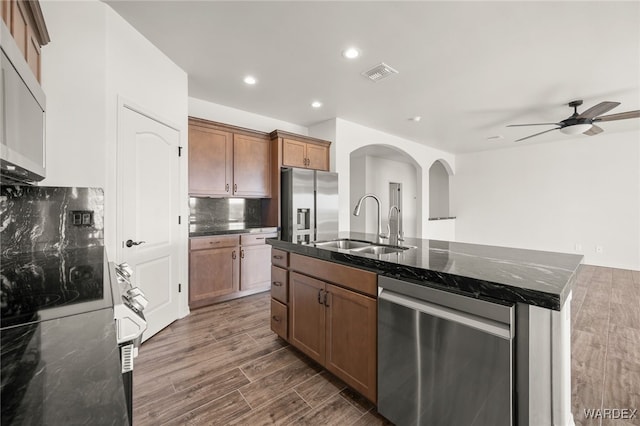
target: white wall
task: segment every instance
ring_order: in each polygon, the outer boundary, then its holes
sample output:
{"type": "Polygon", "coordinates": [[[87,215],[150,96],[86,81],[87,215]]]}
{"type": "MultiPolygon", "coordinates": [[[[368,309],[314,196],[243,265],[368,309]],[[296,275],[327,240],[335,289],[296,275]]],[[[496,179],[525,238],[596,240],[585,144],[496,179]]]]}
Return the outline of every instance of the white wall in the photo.
{"type": "MultiPolygon", "coordinates": [[[[361,196],[367,192],[366,178],[367,168],[367,156],[364,155],[360,156],[351,156],[350,161],[350,173],[351,177],[350,182],[350,192],[349,205],[353,211],[353,209],[361,196]]],[[[367,232],[366,226],[367,222],[367,216],[375,216],[372,210],[366,206],[361,209],[360,216],[356,217],[351,214],[350,217],[350,230],[354,232],[367,232]]],[[[365,201],[368,203],[373,203],[373,201],[365,201]]]]}
{"type": "Polygon", "coordinates": [[[45,186],[71,186],[104,187],[106,182],[106,121],[105,89],[106,79],[106,32],[105,5],[97,1],[75,2],[71,11],[69,2],[40,2],[52,42],[42,48],[42,85],[46,95],[46,149],[47,177],[39,184],[45,186]]]}
{"type": "MultiPolygon", "coordinates": [[[[97,0],[86,0],[81,2],[73,1],[40,2],[52,42],[43,48],[42,76],[44,89],[47,96],[47,178],[42,185],[77,186],[99,186],[105,189],[105,245],[112,259],[119,260],[116,229],[117,201],[116,151],[119,101],[125,99],[153,117],[169,123],[180,131],[182,144],[186,145],[187,131],[188,99],[187,75],[107,5],[97,0]]],[[[187,240],[188,230],[185,224],[184,238],[179,241],[181,254],[180,277],[182,282],[187,283],[187,240]]],[[[181,212],[185,218],[188,214],[186,159],[181,172],[181,195],[185,201],[181,212]]],[[[187,314],[187,292],[182,292],[181,313],[187,314]]]]}
{"type": "Polygon", "coordinates": [[[189,97],[188,102],[189,115],[195,117],[219,122],[232,125],[265,132],[270,132],[277,129],[286,131],[302,135],[308,135],[308,130],[306,127],[280,120],[210,102],[191,97],[189,97]]]}
{"type": "Polygon", "coordinates": [[[456,217],[456,240],[460,241],[573,253],[577,244],[581,245],[585,263],[623,268],[640,269],[640,145],[637,131],[614,134],[603,134],[596,137],[581,137],[547,143],[521,146],[514,148],[461,155],[456,157],[456,172],[452,179],[452,196],[456,217]],[[596,245],[602,246],[603,253],[596,253],[596,245]]]}
{"type": "MultiPolygon", "coordinates": [[[[454,155],[411,141],[348,121],[338,118],[332,120],[335,124],[335,138],[331,148],[335,150],[335,171],[339,173],[339,226],[341,231],[349,231],[353,206],[350,201],[350,182],[351,178],[350,165],[350,154],[359,148],[369,145],[383,145],[403,152],[415,160],[418,174],[416,189],[416,194],[424,194],[429,186],[428,175],[428,170],[432,163],[439,159],[444,159],[455,171],[455,159],[454,155]]],[[[416,204],[416,213],[419,218],[416,228],[416,235],[423,238],[429,238],[429,228],[428,219],[429,203],[428,196],[420,196],[421,200],[416,204]]],[[[316,126],[311,126],[308,133],[312,136],[322,137],[320,133],[316,133],[316,126]]],[[[327,122],[322,122],[322,130],[326,132],[327,122]]]]}

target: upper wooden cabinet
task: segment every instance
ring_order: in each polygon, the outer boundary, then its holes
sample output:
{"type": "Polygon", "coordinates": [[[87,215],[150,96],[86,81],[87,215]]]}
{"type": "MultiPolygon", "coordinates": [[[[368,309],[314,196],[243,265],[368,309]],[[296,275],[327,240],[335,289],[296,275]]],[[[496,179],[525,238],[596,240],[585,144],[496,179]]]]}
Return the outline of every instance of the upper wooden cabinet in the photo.
{"type": "Polygon", "coordinates": [[[196,196],[266,198],[271,197],[271,155],[270,142],[266,134],[194,118],[189,118],[189,193],[196,196]]]}
{"type": "Polygon", "coordinates": [[[304,168],[327,171],[329,170],[329,147],[330,143],[326,141],[314,140],[307,140],[293,139],[290,137],[282,137],[282,166],[304,168]]]}
{"type": "Polygon", "coordinates": [[[48,43],[50,40],[41,9],[38,1],[12,0],[2,0],[2,5],[0,11],[4,21],[19,48],[38,81],[41,81],[41,53],[40,48],[48,43]]]}

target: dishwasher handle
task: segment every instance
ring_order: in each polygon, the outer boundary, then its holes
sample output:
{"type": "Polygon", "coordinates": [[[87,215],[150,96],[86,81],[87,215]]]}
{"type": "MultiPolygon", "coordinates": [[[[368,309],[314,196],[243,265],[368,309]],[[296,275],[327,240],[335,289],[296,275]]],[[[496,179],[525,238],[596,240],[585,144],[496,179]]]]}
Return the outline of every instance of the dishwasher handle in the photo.
{"type": "Polygon", "coordinates": [[[458,323],[504,339],[509,340],[514,337],[513,329],[510,324],[503,323],[464,312],[418,299],[406,296],[384,289],[379,289],[379,300],[383,300],[439,318],[458,323]]]}

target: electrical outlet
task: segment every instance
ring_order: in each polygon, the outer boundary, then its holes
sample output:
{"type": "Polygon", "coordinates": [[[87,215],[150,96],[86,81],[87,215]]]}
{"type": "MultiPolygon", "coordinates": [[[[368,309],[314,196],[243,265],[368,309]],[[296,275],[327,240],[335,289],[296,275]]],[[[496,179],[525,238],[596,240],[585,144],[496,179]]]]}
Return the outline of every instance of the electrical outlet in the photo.
{"type": "Polygon", "coordinates": [[[582,245],[578,243],[576,243],[575,246],[575,252],[581,253],[582,251],[582,245]]]}
{"type": "Polygon", "coordinates": [[[94,212],[92,211],[79,210],[71,211],[71,222],[73,226],[90,226],[94,224],[93,218],[94,212]]]}
{"type": "Polygon", "coordinates": [[[596,253],[601,254],[602,254],[604,250],[603,248],[604,247],[600,245],[596,245],[595,249],[596,253]]]}

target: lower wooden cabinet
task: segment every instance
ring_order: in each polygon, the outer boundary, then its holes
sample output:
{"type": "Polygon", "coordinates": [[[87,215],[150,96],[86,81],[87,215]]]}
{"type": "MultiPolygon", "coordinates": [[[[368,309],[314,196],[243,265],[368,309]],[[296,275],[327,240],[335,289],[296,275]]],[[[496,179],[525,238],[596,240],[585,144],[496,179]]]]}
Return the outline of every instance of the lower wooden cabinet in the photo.
{"type": "Polygon", "coordinates": [[[190,238],[189,265],[189,308],[196,308],[222,301],[268,290],[271,284],[270,278],[271,264],[271,246],[264,243],[265,239],[275,237],[276,233],[263,233],[261,234],[225,235],[190,238]]]}
{"type": "Polygon", "coordinates": [[[271,250],[271,245],[262,244],[260,245],[246,246],[242,246],[240,250],[241,256],[241,274],[240,289],[241,291],[259,288],[266,289],[270,288],[271,250]]]}
{"type": "Polygon", "coordinates": [[[354,389],[375,403],[377,395],[377,299],[291,271],[289,278],[290,301],[289,306],[290,325],[289,336],[290,343],[326,368],[354,389]]]}
{"type": "Polygon", "coordinates": [[[212,303],[217,298],[239,291],[239,258],[238,254],[239,248],[236,246],[229,247],[197,250],[191,250],[190,257],[189,304],[192,309],[212,303]]]}
{"type": "Polygon", "coordinates": [[[272,299],[271,302],[271,329],[282,338],[287,339],[288,319],[288,310],[287,306],[281,303],[276,300],[272,299]]]}

